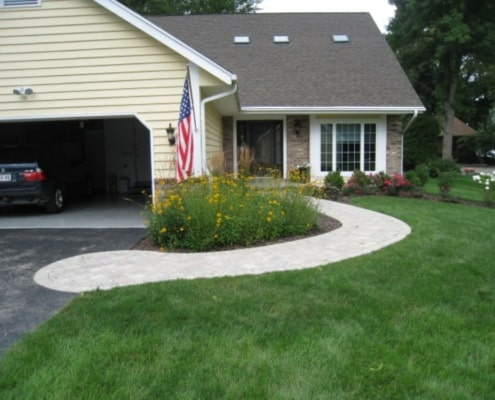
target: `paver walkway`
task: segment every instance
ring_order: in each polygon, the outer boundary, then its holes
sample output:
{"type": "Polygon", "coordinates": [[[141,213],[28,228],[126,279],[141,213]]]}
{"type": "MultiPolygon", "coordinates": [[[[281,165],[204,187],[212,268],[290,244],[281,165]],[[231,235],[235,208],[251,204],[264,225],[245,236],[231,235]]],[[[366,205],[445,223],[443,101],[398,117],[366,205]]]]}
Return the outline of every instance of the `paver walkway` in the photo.
{"type": "Polygon", "coordinates": [[[153,282],[180,279],[190,279],[265,273],[269,272],[310,268],[369,253],[401,240],[411,232],[410,226],[399,220],[383,214],[337,202],[319,200],[319,211],[338,219],[342,223],[342,227],[331,232],[303,239],[265,246],[243,249],[202,253],[164,253],[149,251],[115,251],[84,254],[55,262],[39,270],[35,275],[35,280],[38,284],[54,290],[70,292],[79,292],[153,282]]]}

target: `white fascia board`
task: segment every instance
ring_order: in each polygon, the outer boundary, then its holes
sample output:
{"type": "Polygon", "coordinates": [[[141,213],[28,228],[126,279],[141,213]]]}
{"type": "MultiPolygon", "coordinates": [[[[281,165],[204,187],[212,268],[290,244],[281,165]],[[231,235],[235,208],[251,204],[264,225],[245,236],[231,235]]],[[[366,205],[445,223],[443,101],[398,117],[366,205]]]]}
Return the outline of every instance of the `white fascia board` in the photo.
{"type": "Polygon", "coordinates": [[[190,61],[211,74],[226,84],[231,85],[233,81],[237,80],[236,75],[230,72],[199,52],[184,43],[174,36],[163,30],[142,16],[115,0],[93,0],[93,1],[111,12],[158,41],[184,57],[190,61]]]}
{"type": "Polygon", "coordinates": [[[368,107],[364,106],[360,107],[353,107],[339,106],[337,107],[242,107],[241,111],[245,113],[270,114],[278,113],[289,114],[397,114],[399,115],[413,113],[421,113],[427,110],[423,107],[368,107]]]}
{"type": "Polygon", "coordinates": [[[4,117],[0,117],[0,122],[26,122],[49,121],[83,120],[98,119],[132,118],[138,119],[147,129],[151,129],[145,119],[142,118],[138,113],[128,112],[113,112],[108,113],[90,113],[68,114],[38,115],[22,116],[4,117]]]}

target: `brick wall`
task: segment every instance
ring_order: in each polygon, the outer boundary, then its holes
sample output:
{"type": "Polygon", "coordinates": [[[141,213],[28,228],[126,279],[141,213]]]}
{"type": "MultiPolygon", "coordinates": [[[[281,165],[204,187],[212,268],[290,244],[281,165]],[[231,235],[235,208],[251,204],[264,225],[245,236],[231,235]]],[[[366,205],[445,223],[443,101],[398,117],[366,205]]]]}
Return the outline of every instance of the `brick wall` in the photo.
{"type": "Polygon", "coordinates": [[[390,115],[387,118],[387,143],[386,166],[386,174],[402,173],[402,141],[403,137],[402,132],[402,116],[390,115]]]}

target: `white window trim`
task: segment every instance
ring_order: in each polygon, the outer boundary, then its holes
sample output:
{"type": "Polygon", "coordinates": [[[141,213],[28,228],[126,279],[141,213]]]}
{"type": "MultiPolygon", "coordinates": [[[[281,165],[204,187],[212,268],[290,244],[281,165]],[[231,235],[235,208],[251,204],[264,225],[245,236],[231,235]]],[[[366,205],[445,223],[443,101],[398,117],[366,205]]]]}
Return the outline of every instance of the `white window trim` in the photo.
{"type": "MultiPolygon", "coordinates": [[[[386,148],[387,139],[386,120],[385,116],[378,117],[374,116],[354,118],[317,118],[313,116],[310,122],[310,162],[313,176],[318,179],[323,179],[329,172],[321,170],[321,124],[333,124],[333,135],[332,139],[334,152],[334,156],[332,162],[335,171],[336,161],[335,153],[336,147],[336,124],[361,124],[361,139],[362,147],[360,164],[364,166],[364,124],[376,124],[376,162],[375,166],[376,170],[372,171],[363,171],[367,173],[377,173],[381,171],[386,171],[386,159],[387,155],[386,148]]],[[[354,172],[348,171],[341,171],[343,177],[350,178],[354,172]]]]}
{"type": "Polygon", "coordinates": [[[37,7],[41,6],[42,2],[42,0],[30,0],[32,1],[27,0],[21,3],[12,2],[14,3],[12,3],[8,0],[0,0],[0,8],[8,8],[6,9],[20,8],[37,7]]]}

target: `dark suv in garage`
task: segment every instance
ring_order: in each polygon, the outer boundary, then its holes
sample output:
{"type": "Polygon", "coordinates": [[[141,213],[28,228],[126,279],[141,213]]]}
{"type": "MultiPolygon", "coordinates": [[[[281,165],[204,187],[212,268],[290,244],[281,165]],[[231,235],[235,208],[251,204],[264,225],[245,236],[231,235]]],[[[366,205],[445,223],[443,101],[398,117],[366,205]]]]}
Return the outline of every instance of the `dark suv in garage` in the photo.
{"type": "Polygon", "coordinates": [[[77,143],[59,143],[50,145],[4,145],[0,147],[0,207],[19,205],[35,204],[45,207],[47,212],[54,213],[61,212],[65,205],[66,197],[74,195],[90,196],[92,191],[91,181],[77,143]]]}

